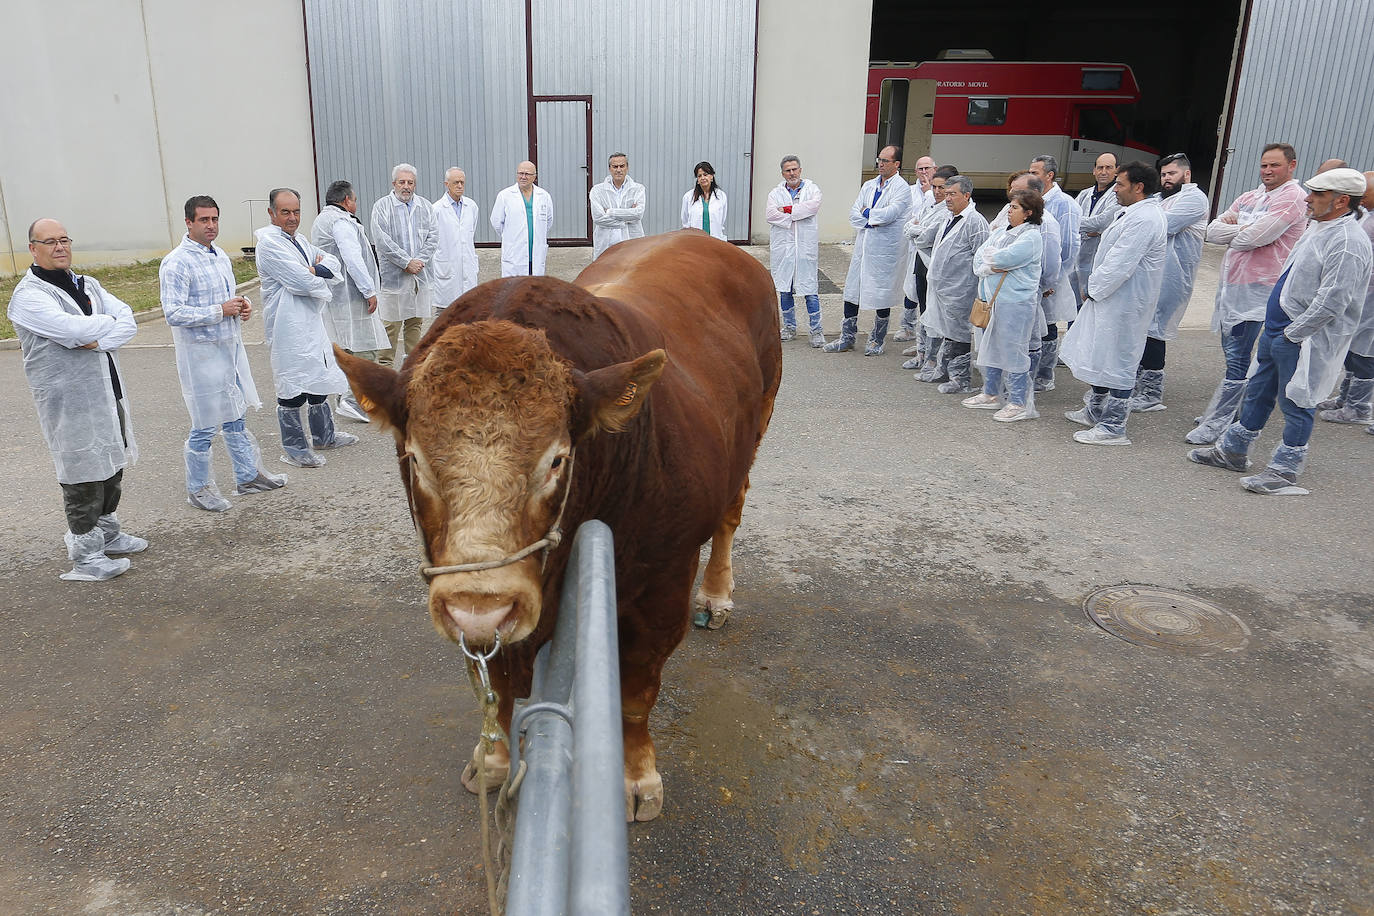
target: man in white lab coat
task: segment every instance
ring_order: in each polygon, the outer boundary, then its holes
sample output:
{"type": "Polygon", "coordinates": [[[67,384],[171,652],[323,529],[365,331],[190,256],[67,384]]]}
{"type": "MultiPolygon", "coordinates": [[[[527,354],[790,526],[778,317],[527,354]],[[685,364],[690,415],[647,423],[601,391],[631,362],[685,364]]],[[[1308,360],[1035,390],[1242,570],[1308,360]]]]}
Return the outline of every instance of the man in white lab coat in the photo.
{"type": "Polygon", "coordinates": [[[389,345],[378,353],[378,363],[390,367],[395,361],[397,344],[402,342],[406,356],[419,344],[423,322],[433,315],[433,277],[430,266],[438,241],[433,212],[430,202],[415,193],[417,172],[414,166],[402,162],[394,167],[392,173],[392,192],[375,202],[371,212],[370,226],[379,261],[381,288],[378,311],[386,329],[389,345]]]}
{"type": "Polygon", "coordinates": [[[549,193],[536,185],[537,173],[535,165],[529,161],[522,161],[517,167],[515,184],[501,190],[496,197],[490,216],[491,225],[501,236],[502,277],[517,276],[541,276],[545,274],[549,234],[553,224],[553,204],[549,193]]]}
{"type": "Polygon", "coordinates": [[[765,216],[770,226],[770,266],[781,307],[781,340],[793,340],[796,336],[795,295],[803,295],[808,316],[810,343],[813,348],[823,347],[826,342],[822,331],[818,287],[818,252],[819,238],[817,216],[824,195],[815,183],[802,178],[802,168],[798,156],[786,156],[781,160],[782,182],[768,193],[765,216]]]}
{"type": "Polygon", "coordinates": [[[644,233],[642,222],[646,205],[645,188],[628,175],[628,158],[625,153],[615,152],[608,159],[609,174],[604,181],[594,186],[589,192],[590,211],[593,224],[594,259],[615,243],[629,239],[643,237],[644,233]]]}
{"type": "Polygon", "coordinates": [[[432,263],[436,305],[442,310],[477,284],[478,262],[474,240],[480,209],[478,203],[465,193],[466,177],[464,170],[458,167],[450,167],[445,174],[446,193],[433,203],[433,207],[438,234],[438,241],[432,263]]]}

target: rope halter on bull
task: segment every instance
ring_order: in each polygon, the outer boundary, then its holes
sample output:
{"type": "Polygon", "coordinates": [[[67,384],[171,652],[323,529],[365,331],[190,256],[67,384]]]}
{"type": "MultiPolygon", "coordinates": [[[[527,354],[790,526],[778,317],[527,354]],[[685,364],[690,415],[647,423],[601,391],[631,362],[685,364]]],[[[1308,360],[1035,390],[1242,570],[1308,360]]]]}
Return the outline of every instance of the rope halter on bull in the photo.
{"type": "MultiPolygon", "coordinates": [[[[509,740],[499,722],[499,698],[491,684],[488,663],[501,648],[501,637],[498,630],[488,651],[470,649],[463,634],[459,633],[459,642],[470,683],[483,714],[479,745],[479,758],[473,761],[477,779],[481,824],[481,839],[489,909],[493,916],[498,916],[504,911],[497,890],[498,878],[491,846],[485,759],[495,748],[496,742],[509,740]]],[[[420,575],[428,582],[440,575],[488,570],[513,564],[543,550],[540,562],[541,577],[547,563],[549,553],[560,545],[563,537],[562,524],[572,487],[572,465],[575,452],[573,448],[564,460],[563,468],[566,481],[558,512],[550,528],[543,538],[501,559],[436,567],[431,565],[428,549],[415,512],[413,458],[408,451],[403,455],[407,476],[407,498],[413,525],[419,533],[425,560],[420,567],[420,575]]],[[[504,787],[498,802],[498,822],[501,807],[509,804],[504,787]]],[[[521,774],[512,774],[516,777],[510,781],[510,795],[516,791],[521,774]]]]}

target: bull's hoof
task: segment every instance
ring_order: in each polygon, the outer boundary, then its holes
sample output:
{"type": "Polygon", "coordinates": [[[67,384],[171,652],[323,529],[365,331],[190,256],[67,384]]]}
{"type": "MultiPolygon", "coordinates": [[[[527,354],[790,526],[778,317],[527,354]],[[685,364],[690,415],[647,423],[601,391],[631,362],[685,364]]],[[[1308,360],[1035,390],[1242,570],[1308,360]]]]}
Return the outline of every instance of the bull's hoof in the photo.
{"type": "MultiPolygon", "coordinates": [[[[483,760],[486,788],[489,792],[500,788],[506,780],[509,770],[509,755],[503,745],[498,745],[492,753],[485,755],[483,760]]],[[[477,795],[480,790],[477,768],[479,757],[481,757],[481,743],[474,749],[473,756],[466,764],[461,777],[462,785],[470,792],[477,795]]]]}
{"type": "Polygon", "coordinates": [[[627,822],[648,821],[657,818],[662,811],[664,792],[661,776],[655,768],[646,776],[634,781],[627,776],[625,782],[625,791],[627,822]]]}
{"type": "Polygon", "coordinates": [[[718,629],[725,624],[734,608],[733,601],[728,597],[719,597],[709,596],[698,590],[694,599],[695,612],[693,616],[693,624],[699,628],[718,629]]]}

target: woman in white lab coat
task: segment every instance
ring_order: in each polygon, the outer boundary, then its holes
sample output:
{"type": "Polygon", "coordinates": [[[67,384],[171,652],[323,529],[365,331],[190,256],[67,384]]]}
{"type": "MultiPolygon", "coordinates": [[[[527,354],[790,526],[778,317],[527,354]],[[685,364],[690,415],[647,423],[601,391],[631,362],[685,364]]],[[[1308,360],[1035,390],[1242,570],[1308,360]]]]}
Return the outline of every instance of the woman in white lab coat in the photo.
{"type": "Polygon", "coordinates": [[[727,199],[724,191],[716,184],[714,167],[707,161],[700,161],[694,168],[695,184],[692,190],[684,194],[681,219],[683,228],[698,228],[721,240],[727,240],[725,225],[727,214],[727,199]]]}

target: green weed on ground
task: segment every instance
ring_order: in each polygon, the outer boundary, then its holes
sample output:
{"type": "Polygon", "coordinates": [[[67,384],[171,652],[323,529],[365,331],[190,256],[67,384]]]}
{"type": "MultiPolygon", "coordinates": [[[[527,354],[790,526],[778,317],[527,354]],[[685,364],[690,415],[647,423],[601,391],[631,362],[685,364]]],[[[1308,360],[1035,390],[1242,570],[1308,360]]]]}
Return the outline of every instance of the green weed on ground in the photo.
{"type": "MultiPolygon", "coordinates": [[[[135,313],[159,308],[158,272],[161,258],[127,265],[82,269],[77,272],[93,276],[110,293],[127,303],[135,313]]],[[[238,284],[257,277],[254,261],[236,257],[233,262],[235,276],[238,284]]],[[[0,277],[0,302],[7,305],[14,289],[23,274],[9,277],[0,277]]],[[[0,315],[0,339],[9,339],[17,336],[6,316],[0,315]]]]}

